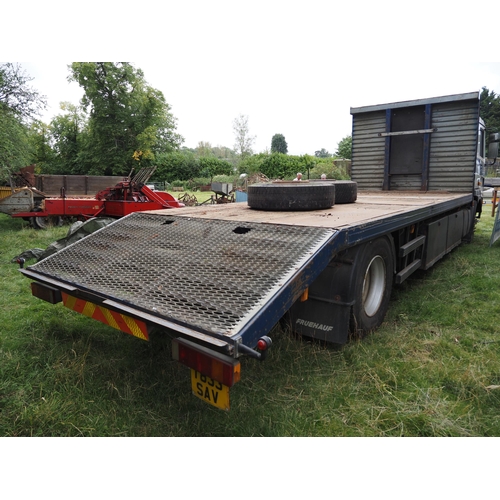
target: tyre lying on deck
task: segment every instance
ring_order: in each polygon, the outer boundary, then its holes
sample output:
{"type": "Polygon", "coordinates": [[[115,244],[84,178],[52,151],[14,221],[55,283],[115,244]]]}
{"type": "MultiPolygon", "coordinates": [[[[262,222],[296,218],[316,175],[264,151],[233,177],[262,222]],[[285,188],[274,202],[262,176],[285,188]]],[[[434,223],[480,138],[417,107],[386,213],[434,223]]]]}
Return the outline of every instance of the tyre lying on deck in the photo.
{"type": "Polygon", "coordinates": [[[256,184],[248,186],[248,204],[250,208],[262,210],[295,211],[316,210],[329,208],[335,205],[336,197],[336,192],[334,183],[285,182],[274,182],[270,183],[256,184]]]}
{"type": "Polygon", "coordinates": [[[336,204],[341,204],[354,203],[357,199],[357,183],[353,181],[347,180],[338,180],[334,181],[335,189],[335,200],[336,204]]]}
{"type": "Polygon", "coordinates": [[[335,204],[341,204],[354,203],[357,199],[357,182],[349,180],[320,179],[312,179],[307,182],[318,183],[333,183],[335,186],[335,204]]]}

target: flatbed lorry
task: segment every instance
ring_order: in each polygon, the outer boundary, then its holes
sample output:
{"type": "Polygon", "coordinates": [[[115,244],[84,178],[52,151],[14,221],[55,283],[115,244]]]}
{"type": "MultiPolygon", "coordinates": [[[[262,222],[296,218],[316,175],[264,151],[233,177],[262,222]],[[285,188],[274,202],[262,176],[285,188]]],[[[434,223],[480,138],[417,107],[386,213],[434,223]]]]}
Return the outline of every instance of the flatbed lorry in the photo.
{"type": "MultiPolygon", "coordinates": [[[[351,335],[370,333],[382,323],[388,308],[393,284],[400,284],[418,269],[426,270],[463,241],[470,241],[482,204],[482,170],[484,163],[484,128],[479,118],[479,92],[351,109],[353,117],[352,181],[359,189],[353,202],[316,207],[314,197],[332,189],[336,183],[287,183],[262,184],[248,187],[248,202],[132,213],[20,272],[32,280],[32,295],[54,304],[58,303],[147,341],[153,327],[173,334],[172,356],[190,368],[192,393],[214,406],[229,409],[229,388],[240,380],[242,356],[265,359],[272,344],[269,332],[282,319],[298,334],[330,343],[345,344],[351,335]],[[280,209],[265,209],[267,193],[284,198],[280,209]],[[296,199],[306,192],[312,205],[297,208],[296,199]]],[[[277,207],[275,198],[269,199],[269,207],[277,207]]]]}

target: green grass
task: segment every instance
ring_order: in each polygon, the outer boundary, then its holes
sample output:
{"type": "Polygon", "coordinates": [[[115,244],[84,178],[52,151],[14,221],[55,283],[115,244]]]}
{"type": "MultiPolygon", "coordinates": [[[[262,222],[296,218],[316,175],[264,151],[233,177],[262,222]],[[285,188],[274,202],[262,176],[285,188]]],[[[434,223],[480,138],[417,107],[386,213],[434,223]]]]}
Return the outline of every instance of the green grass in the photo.
{"type": "Polygon", "coordinates": [[[215,195],[213,191],[196,191],[196,192],[185,190],[181,192],[171,191],[167,191],[175,198],[180,198],[181,196],[186,194],[192,197],[194,196],[196,199],[198,204],[204,203],[211,199],[211,197],[215,195]]]}
{"type": "Polygon", "coordinates": [[[36,247],[43,248],[66,233],[67,228],[54,228],[47,231],[33,231],[24,222],[0,215],[0,262],[2,273],[0,302],[0,436],[500,436],[500,360],[498,263],[500,258],[500,241],[489,247],[493,218],[484,212],[472,244],[461,246],[427,273],[418,274],[394,290],[390,310],[382,327],[371,336],[338,349],[299,339],[277,326],[270,334],[274,343],[266,362],[242,359],[242,380],[231,389],[231,410],[227,413],[209,406],[190,394],[189,370],[171,360],[170,338],[158,331],[148,344],[57,305],[52,305],[31,296],[29,282],[10,260],[24,250],[36,247]]]}

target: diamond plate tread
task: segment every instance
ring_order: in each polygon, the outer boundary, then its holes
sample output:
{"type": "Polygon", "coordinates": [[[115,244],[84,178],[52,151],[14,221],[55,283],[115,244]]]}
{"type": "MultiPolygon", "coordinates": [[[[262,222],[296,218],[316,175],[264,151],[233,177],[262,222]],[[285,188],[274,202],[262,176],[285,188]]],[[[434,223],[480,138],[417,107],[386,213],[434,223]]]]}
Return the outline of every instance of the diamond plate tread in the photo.
{"type": "Polygon", "coordinates": [[[170,320],[206,332],[229,336],[235,335],[298,271],[332,236],[332,230],[323,228],[230,221],[145,213],[135,213],[115,222],[36,264],[29,269],[79,288],[122,303],[133,306],[170,320]]]}

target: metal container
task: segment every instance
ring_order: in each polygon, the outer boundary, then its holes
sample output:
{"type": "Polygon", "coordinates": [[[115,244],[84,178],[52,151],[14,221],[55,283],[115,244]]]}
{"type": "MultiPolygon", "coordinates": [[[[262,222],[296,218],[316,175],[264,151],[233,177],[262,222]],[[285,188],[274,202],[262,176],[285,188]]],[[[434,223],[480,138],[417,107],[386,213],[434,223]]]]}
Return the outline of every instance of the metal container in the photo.
{"type": "Polygon", "coordinates": [[[233,185],[232,183],[228,183],[212,182],[211,187],[212,191],[218,194],[224,195],[228,195],[233,189],[233,185]]]}

